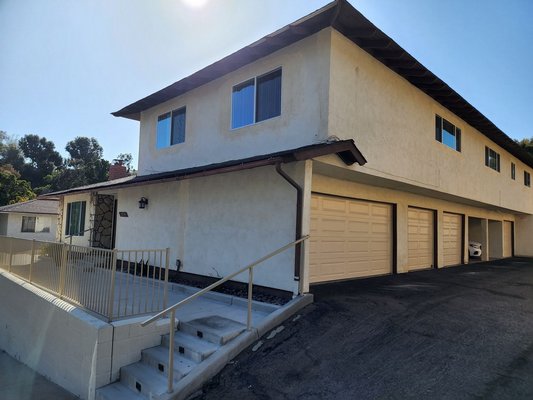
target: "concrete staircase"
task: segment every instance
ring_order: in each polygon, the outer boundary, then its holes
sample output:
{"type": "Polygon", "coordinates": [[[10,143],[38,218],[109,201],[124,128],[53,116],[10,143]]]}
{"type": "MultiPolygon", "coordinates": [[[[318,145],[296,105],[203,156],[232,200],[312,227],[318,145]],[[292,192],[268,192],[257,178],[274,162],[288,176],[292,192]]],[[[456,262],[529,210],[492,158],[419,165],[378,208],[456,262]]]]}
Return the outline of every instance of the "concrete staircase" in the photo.
{"type": "MultiPolygon", "coordinates": [[[[217,352],[222,350],[225,345],[245,331],[246,325],[221,316],[208,316],[185,322],[179,322],[174,339],[175,347],[173,368],[175,385],[196,368],[200,368],[203,363],[209,362],[208,358],[217,352]]],[[[120,369],[120,381],[96,390],[96,400],[137,400],[156,399],[162,396],[168,397],[167,390],[167,381],[169,342],[169,334],[162,336],[161,346],[144,349],[140,361],[126,366],[120,369]]]]}

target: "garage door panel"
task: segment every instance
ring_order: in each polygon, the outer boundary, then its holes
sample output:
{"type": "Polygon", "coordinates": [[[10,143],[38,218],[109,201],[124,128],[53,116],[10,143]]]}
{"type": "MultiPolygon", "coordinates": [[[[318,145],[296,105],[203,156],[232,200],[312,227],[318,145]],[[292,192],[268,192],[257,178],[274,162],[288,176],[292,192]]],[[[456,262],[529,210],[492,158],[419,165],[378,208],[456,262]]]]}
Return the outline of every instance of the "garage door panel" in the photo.
{"type": "Polygon", "coordinates": [[[462,263],[462,250],[463,244],[462,235],[463,227],[462,229],[463,219],[461,215],[447,213],[443,213],[443,250],[444,266],[457,265],[462,263]]]}
{"type": "Polygon", "coordinates": [[[512,255],[512,222],[508,221],[503,221],[503,257],[511,257],[512,255]]]}
{"type": "Polygon", "coordinates": [[[361,221],[348,221],[347,226],[348,233],[364,233],[368,232],[370,228],[370,224],[369,222],[361,221]]]}
{"type": "Polygon", "coordinates": [[[430,210],[426,210],[409,207],[408,212],[408,271],[430,268],[434,263],[434,253],[433,226],[434,212],[430,210]]]}
{"type": "Polygon", "coordinates": [[[338,198],[312,194],[310,254],[310,283],[392,273],[392,206],[384,204],[343,198],[338,198]]]}
{"type": "Polygon", "coordinates": [[[344,200],[340,199],[336,199],[332,198],[328,199],[326,198],[322,198],[319,206],[322,210],[327,211],[331,213],[339,213],[343,214],[346,213],[346,209],[347,205],[344,200]]]}

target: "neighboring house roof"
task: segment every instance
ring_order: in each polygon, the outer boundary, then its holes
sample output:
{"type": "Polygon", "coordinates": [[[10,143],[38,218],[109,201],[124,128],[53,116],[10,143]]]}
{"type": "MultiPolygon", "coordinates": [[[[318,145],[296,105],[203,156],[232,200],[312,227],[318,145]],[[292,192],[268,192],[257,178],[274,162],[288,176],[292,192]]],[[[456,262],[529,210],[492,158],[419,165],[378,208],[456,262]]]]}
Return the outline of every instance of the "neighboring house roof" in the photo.
{"type": "Polygon", "coordinates": [[[35,214],[50,214],[55,215],[59,214],[59,202],[57,198],[48,198],[44,199],[40,198],[39,199],[31,200],[26,202],[9,205],[4,206],[0,207],[0,213],[12,213],[35,214]]]}
{"type": "Polygon", "coordinates": [[[353,140],[343,140],[341,141],[332,141],[300,147],[295,149],[235,160],[166,172],[154,174],[128,177],[70,189],[48,194],[53,196],[108,189],[135,186],[207,176],[283,163],[306,160],[317,157],[333,154],[337,154],[345,164],[350,165],[357,163],[363,166],[367,161],[357,148],[353,140]]]}
{"type": "Polygon", "coordinates": [[[493,141],[529,166],[533,168],[533,158],[509,137],[449,86],[425,67],[393,40],[374,25],[345,0],[337,0],[257,41],[199,71],[111,114],[139,121],[141,112],[221,77],[229,73],[328,27],[334,28],[375,58],[404,78],[493,141]]]}

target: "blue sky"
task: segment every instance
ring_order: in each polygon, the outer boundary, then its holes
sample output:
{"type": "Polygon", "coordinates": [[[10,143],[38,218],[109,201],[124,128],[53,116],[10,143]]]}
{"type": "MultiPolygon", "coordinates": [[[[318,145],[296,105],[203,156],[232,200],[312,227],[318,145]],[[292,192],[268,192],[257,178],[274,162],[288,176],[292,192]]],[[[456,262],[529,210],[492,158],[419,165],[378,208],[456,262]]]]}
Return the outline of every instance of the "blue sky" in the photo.
{"type": "MultiPolygon", "coordinates": [[[[52,140],[63,154],[66,143],[77,136],[95,136],[104,148],[104,158],[111,159],[120,153],[132,153],[136,163],[138,151],[138,122],[112,117],[110,113],[176,81],[328,3],[324,0],[207,0],[205,7],[192,7],[183,0],[0,0],[0,129],[17,136],[34,133],[52,140]]],[[[354,6],[428,68],[447,83],[513,139],[533,137],[533,125],[529,123],[533,106],[533,0],[349,0],[354,6]]]]}

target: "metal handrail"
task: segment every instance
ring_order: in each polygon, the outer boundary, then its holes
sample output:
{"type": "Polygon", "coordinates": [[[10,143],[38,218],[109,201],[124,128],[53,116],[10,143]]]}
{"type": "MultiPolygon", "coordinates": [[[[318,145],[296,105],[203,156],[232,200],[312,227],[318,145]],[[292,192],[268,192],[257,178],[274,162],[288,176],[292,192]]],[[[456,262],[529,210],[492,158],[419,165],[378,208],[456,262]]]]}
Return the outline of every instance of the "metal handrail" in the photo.
{"type": "Polygon", "coordinates": [[[89,228],[83,231],[78,231],[77,233],[73,233],[69,235],[65,236],[65,241],[68,238],[70,238],[69,244],[72,245],[72,240],[74,236],[83,236],[80,234],[84,234],[86,232],[91,231],[95,228],[89,228]]]}
{"type": "Polygon", "coordinates": [[[248,288],[248,303],[247,326],[247,330],[251,331],[252,305],[253,275],[253,268],[259,264],[292,247],[309,239],[309,234],[301,238],[286,245],[272,252],[237,271],[223,278],[201,290],[175,304],[158,313],[141,323],[140,325],[144,327],[163,317],[170,312],[169,335],[169,352],[168,373],[167,392],[170,393],[173,391],[174,341],[174,335],[175,329],[174,325],[176,309],[184,305],[208,292],[213,290],[234,277],[248,270],[249,271],[248,288]]]}

